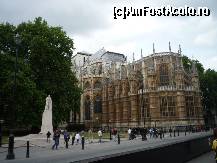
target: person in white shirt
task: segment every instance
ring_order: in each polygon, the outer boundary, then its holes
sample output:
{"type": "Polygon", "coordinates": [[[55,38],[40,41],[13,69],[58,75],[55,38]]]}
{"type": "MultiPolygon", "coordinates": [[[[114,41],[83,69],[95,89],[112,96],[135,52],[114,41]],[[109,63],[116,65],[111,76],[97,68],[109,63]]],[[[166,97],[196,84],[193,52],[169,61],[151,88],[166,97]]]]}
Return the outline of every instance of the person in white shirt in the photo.
{"type": "Polygon", "coordinates": [[[131,139],[131,128],[128,129],[128,135],[130,141],[131,139]]]}
{"type": "Polygon", "coordinates": [[[81,138],[79,133],[77,132],[75,136],[76,141],[76,145],[79,143],[80,139],[81,138]]]}
{"type": "Polygon", "coordinates": [[[99,138],[99,143],[101,143],[102,136],[102,132],[99,128],[98,134],[99,138]]]}

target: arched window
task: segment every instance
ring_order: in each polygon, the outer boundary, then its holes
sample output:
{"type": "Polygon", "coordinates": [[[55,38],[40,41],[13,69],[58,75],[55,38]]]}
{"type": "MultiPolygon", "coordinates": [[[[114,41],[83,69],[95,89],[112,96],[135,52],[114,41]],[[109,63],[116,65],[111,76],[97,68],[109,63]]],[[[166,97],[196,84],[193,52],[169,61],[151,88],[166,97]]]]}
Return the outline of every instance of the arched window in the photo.
{"type": "Polygon", "coordinates": [[[88,82],[86,82],[84,86],[84,89],[90,89],[91,87],[90,83],[88,82]]]}
{"type": "Polygon", "coordinates": [[[187,117],[190,117],[195,116],[194,103],[194,101],[193,96],[185,96],[186,111],[187,117]]]}
{"type": "Polygon", "coordinates": [[[102,73],[102,65],[99,65],[99,71],[98,72],[100,76],[102,73]]]}
{"type": "Polygon", "coordinates": [[[90,99],[88,95],[85,99],[84,106],[85,104],[85,120],[90,120],[90,99]]]}
{"type": "Polygon", "coordinates": [[[142,115],[143,119],[145,117],[150,117],[150,111],[149,102],[149,98],[147,97],[141,97],[143,98],[142,101],[141,105],[142,107],[142,115]]]}
{"type": "Polygon", "coordinates": [[[96,96],[96,98],[94,104],[94,112],[97,113],[102,113],[102,101],[100,96],[96,96]]]}
{"type": "Polygon", "coordinates": [[[159,70],[159,76],[160,80],[158,81],[160,81],[159,85],[162,86],[170,85],[169,84],[169,78],[168,65],[164,64],[161,64],[159,70]]]}
{"type": "Polygon", "coordinates": [[[102,86],[101,82],[100,81],[96,81],[94,85],[94,89],[101,88],[102,86]]]}
{"type": "Polygon", "coordinates": [[[176,114],[176,110],[175,112],[176,106],[176,97],[172,96],[162,96],[164,97],[160,97],[160,112],[162,117],[174,117],[176,114]]]}

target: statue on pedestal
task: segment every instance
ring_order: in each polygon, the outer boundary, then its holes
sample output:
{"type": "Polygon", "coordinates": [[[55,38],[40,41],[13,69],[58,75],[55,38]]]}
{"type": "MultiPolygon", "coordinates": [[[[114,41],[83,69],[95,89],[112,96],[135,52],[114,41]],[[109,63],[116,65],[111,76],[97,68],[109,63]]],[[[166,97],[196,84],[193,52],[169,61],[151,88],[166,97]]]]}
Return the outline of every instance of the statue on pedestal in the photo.
{"type": "Polygon", "coordinates": [[[47,134],[48,132],[48,131],[52,134],[53,134],[53,130],[52,117],[52,100],[49,94],[47,98],[46,97],[46,102],[45,109],[42,116],[42,122],[41,129],[40,133],[43,134],[47,134]]]}

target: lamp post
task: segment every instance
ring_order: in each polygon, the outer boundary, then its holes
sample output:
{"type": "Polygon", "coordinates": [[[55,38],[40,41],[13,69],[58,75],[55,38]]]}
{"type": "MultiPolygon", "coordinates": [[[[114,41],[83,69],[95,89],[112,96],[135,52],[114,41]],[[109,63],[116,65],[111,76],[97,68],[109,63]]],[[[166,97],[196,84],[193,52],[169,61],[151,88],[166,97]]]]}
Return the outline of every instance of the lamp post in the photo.
{"type": "Polygon", "coordinates": [[[11,111],[12,114],[9,116],[11,116],[10,129],[10,134],[12,134],[12,130],[14,126],[13,124],[15,119],[14,118],[14,111],[16,111],[17,105],[16,97],[17,93],[16,88],[17,90],[17,74],[18,70],[17,66],[18,54],[18,48],[21,42],[19,34],[16,34],[16,36],[14,38],[16,45],[16,49],[15,64],[14,79],[13,94],[14,108],[12,106],[11,111]]]}
{"type": "Polygon", "coordinates": [[[91,116],[92,128],[94,127],[93,122],[94,124],[93,120],[94,122],[94,114],[93,116],[94,112],[94,106],[93,102],[91,102],[90,107],[91,112],[91,116]]]}
{"type": "Polygon", "coordinates": [[[14,105],[15,106],[11,107],[10,124],[9,122],[10,131],[9,140],[8,149],[8,153],[6,159],[10,160],[15,158],[14,149],[14,137],[12,129],[13,129],[14,125],[15,118],[14,117],[14,113],[15,115],[14,111],[16,111],[17,105],[16,100],[16,96],[17,90],[16,92],[17,82],[17,72],[18,68],[17,68],[18,52],[18,47],[21,42],[19,34],[16,34],[15,38],[14,39],[14,40],[16,44],[16,48],[15,65],[14,81],[13,94],[13,99],[14,105]]]}
{"type": "Polygon", "coordinates": [[[3,136],[2,131],[2,125],[4,121],[5,120],[0,120],[0,148],[2,145],[2,134],[3,136]]]}

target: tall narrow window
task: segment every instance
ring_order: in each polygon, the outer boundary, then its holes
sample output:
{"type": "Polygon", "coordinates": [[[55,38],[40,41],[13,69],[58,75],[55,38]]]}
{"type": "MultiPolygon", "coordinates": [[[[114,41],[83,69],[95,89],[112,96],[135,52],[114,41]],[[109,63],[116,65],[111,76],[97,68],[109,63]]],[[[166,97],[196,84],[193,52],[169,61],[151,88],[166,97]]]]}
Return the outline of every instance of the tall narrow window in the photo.
{"type": "Polygon", "coordinates": [[[97,113],[102,113],[102,104],[101,97],[97,96],[94,103],[94,112],[97,113]]]}
{"type": "Polygon", "coordinates": [[[90,120],[90,99],[88,95],[85,100],[85,105],[84,103],[85,107],[85,120],[90,120]]]}
{"type": "Polygon", "coordinates": [[[175,107],[176,109],[176,97],[172,96],[163,96],[165,97],[161,97],[160,100],[160,112],[162,117],[172,117],[176,116],[175,107]]]}
{"type": "Polygon", "coordinates": [[[194,96],[186,96],[185,99],[186,109],[187,117],[195,116],[194,106],[193,97],[194,96]]]}
{"type": "Polygon", "coordinates": [[[84,89],[90,89],[91,87],[90,83],[88,82],[87,81],[84,85],[84,89]]]}
{"type": "Polygon", "coordinates": [[[142,117],[150,117],[150,111],[149,102],[149,98],[148,97],[144,97],[142,105],[142,117]]]}
{"type": "Polygon", "coordinates": [[[102,86],[101,82],[100,81],[96,81],[94,85],[94,89],[101,88],[102,86]]]}
{"type": "Polygon", "coordinates": [[[160,77],[159,81],[160,83],[159,84],[160,86],[164,86],[169,85],[169,76],[168,72],[169,74],[168,69],[168,65],[166,64],[161,64],[159,70],[159,79],[160,77]]]}

